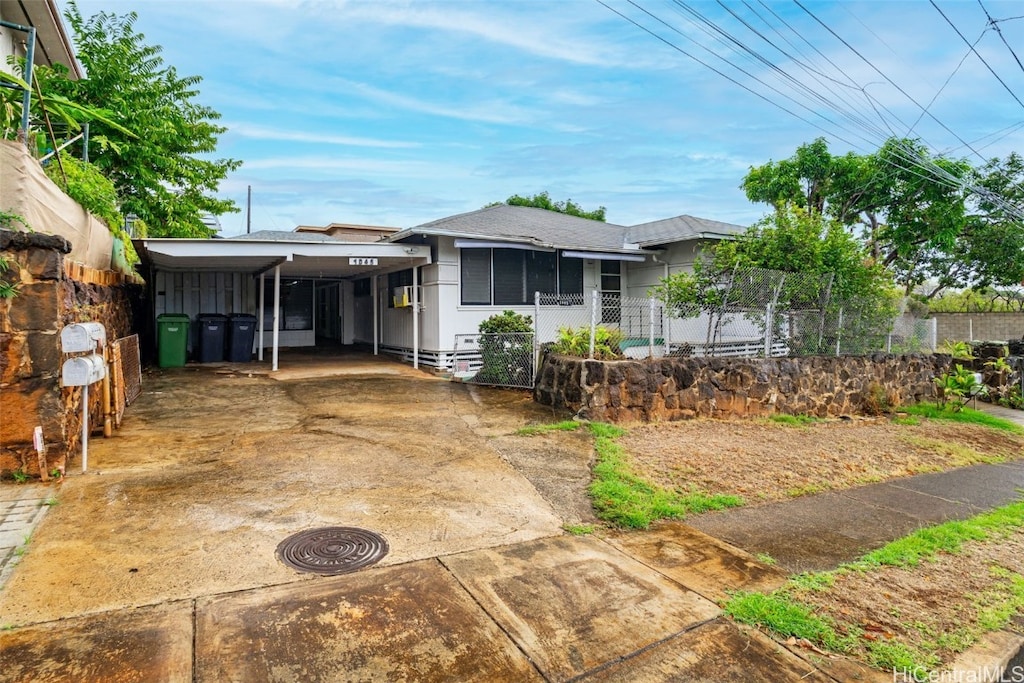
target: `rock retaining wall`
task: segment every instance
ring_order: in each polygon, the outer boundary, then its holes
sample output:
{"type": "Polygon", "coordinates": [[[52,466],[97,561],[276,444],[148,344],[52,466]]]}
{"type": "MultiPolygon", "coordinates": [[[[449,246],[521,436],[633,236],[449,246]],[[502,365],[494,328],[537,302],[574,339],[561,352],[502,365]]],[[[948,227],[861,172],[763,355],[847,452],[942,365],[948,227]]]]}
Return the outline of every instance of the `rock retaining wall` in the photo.
{"type": "MultiPolygon", "coordinates": [[[[63,357],[58,334],[65,324],[97,320],[105,325],[109,341],[132,333],[135,307],[143,301],[141,284],[119,273],[90,269],[65,259],[71,248],[66,240],[57,236],[0,230],[0,255],[8,262],[8,271],[0,276],[19,285],[17,295],[11,299],[0,299],[0,477],[8,478],[15,472],[44,477],[53,469],[63,470],[68,459],[80,449],[81,409],[81,388],[61,388],[60,377],[63,357]],[[33,429],[42,426],[46,446],[45,462],[41,463],[33,447],[33,429]]],[[[90,424],[102,426],[101,391],[90,391],[90,424]]]]}
{"type": "Polygon", "coordinates": [[[951,358],[943,355],[895,355],[878,354],[867,357],[832,357],[745,359],[703,358],[669,358],[649,360],[596,361],[547,353],[542,360],[534,393],[536,402],[573,411],[584,418],[609,422],[668,421],[699,417],[725,417],[779,414],[804,414],[822,417],[861,414],[878,410],[883,405],[897,406],[932,398],[935,394],[933,378],[951,366],[951,358]]]}

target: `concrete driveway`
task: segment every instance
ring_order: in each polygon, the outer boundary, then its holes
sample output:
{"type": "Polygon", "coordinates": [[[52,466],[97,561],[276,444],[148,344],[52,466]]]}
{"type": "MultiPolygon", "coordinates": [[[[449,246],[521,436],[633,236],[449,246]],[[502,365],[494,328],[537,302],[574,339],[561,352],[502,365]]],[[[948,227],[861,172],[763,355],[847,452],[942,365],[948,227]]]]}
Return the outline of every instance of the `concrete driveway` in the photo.
{"type": "Polygon", "coordinates": [[[506,433],[531,422],[553,420],[550,410],[535,406],[524,393],[457,386],[389,360],[351,357],[339,363],[318,359],[283,370],[277,380],[246,372],[246,366],[194,367],[154,372],[144,378],[144,395],[128,411],[122,429],[109,439],[91,439],[88,474],[70,472],[44,525],[34,535],[21,564],[0,596],[0,624],[18,624],[309,579],[276,561],[275,548],[287,535],[322,526],[356,526],[384,534],[391,549],[382,566],[559,534],[562,522],[532,486],[489,447],[488,434],[506,433]]]}

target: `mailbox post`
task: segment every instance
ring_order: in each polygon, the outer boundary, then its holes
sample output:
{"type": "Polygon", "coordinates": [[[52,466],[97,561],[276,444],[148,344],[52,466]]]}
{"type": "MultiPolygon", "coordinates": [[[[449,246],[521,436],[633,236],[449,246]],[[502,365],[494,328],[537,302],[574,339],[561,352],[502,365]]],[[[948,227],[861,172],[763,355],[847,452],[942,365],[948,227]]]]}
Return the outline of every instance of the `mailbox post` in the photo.
{"type": "Polygon", "coordinates": [[[101,323],[90,322],[73,324],[64,327],[61,331],[61,345],[63,353],[75,353],[88,352],[88,355],[76,356],[67,359],[62,366],[62,386],[69,387],[82,386],[82,473],[87,472],[88,456],[89,386],[106,378],[107,368],[105,358],[96,352],[97,348],[105,346],[106,338],[105,329],[101,323]]]}

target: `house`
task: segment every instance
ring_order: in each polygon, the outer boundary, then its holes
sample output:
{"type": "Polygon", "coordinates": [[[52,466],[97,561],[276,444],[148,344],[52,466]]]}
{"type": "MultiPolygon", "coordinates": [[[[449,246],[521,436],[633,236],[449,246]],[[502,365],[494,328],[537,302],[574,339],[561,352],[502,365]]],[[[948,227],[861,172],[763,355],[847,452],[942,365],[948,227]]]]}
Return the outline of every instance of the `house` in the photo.
{"type": "Polygon", "coordinates": [[[257,313],[261,319],[256,344],[261,359],[263,348],[364,343],[376,351],[397,354],[418,366],[449,367],[455,352],[456,335],[475,334],[481,321],[506,309],[533,315],[535,292],[561,297],[560,304],[582,308],[584,295],[596,291],[607,296],[642,296],[665,275],[689,269],[703,245],[744,231],[741,226],[686,216],[632,226],[621,226],[534,208],[501,204],[396,231],[383,241],[365,242],[330,237],[329,231],[263,232],[220,240],[136,239],[144,274],[151,287],[154,314],[257,313]]]}
{"type": "Polygon", "coordinates": [[[55,0],[34,0],[30,2],[19,0],[0,0],[0,70],[8,71],[7,57],[11,56],[26,57],[30,47],[33,54],[33,64],[49,66],[60,64],[68,69],[70,78],[76,80],[82,77],[82,70],[75,56],[72,42],[65,29],[55,0]],[[30,29],[35,32],[35,44],[29,40],[30,29]]]}
{"type": "Polygon", "coordinates": [[[401,229],[396,227],[339,223],[332,223],[325,226],[314,226],[300,225],[295,228],[296,232],[323,234],[346,241],[367,242],[382,241],[401,229]]]}

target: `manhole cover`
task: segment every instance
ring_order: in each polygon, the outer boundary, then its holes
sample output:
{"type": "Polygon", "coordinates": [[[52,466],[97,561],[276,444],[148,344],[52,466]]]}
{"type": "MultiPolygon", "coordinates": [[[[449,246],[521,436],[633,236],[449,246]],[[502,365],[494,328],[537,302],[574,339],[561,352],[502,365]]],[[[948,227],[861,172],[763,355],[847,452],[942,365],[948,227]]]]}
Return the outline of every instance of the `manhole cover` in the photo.
{"type": "Polygon", "coordinates": [[[388,553],[389,547],[385,537],[368,530],[351,527],[327,527],[303,531],[288,537],[277,546],[276,555],[283,563],[300,571],[328,575],[348,573],[376,563],[388,553]]]}

